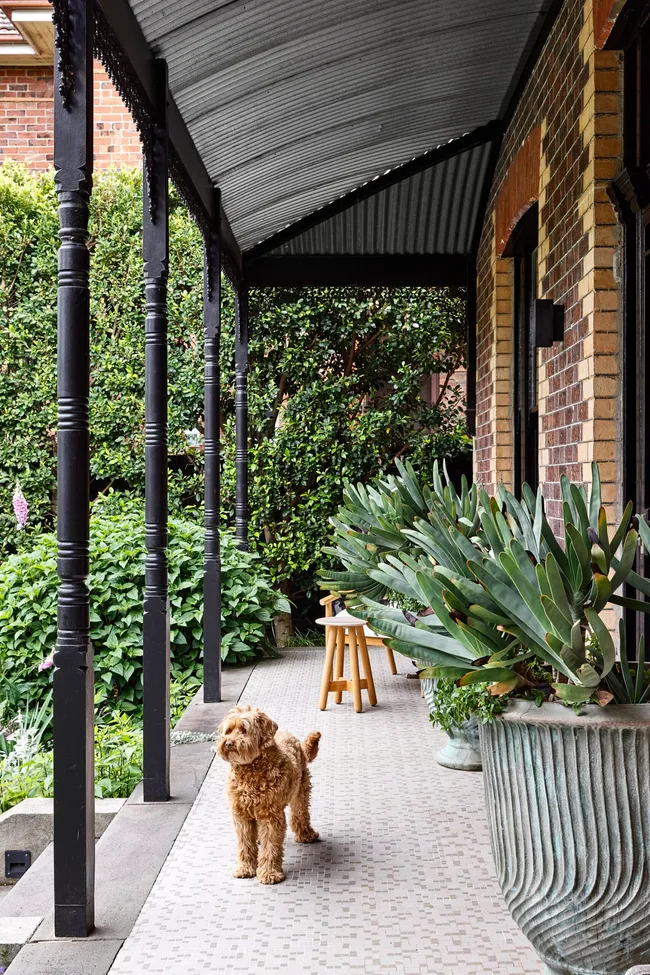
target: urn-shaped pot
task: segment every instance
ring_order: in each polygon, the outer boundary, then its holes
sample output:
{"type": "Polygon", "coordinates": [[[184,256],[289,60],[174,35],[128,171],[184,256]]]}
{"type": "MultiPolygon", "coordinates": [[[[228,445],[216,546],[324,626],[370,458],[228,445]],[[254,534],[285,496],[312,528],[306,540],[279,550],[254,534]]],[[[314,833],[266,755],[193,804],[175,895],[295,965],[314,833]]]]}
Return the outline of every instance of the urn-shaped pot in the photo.
{"type": "MultiPolygon", "coordinates": [[[[473,715],[459,727],[447,733],[447,742],[436,756],[437,763],[447,768],[464,771],[481,771],[482,767],[481,749],[479,734],[479,720],[473,715]]],[[[436,688],[436,680],[428,678],[421,680],[424,697],[431,713],[433,713],[436,688]]]]}
{"type": "Polygon", "coordinates": [[[516,700],[506,712],[481,728],[484,780],[492,847],[499,882],[513,917],[544,962],[549,975],[624,975],[631,967],[650,963],[650,705],[586,706],[579,715],[559,703],[535,704],[516,700]]]}

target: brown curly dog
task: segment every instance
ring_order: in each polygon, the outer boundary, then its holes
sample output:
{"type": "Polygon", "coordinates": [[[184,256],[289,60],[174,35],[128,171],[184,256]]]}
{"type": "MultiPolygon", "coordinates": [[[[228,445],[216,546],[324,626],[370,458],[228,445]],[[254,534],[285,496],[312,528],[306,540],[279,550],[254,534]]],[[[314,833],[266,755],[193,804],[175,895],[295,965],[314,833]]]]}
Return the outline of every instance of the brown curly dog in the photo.
{"type": "Polygon", "coordinates": [[[238,864],[232,876],[239,878],[257,877],[262,884],[276,884],[285,879],[282,867],[284,842],[286,831],[285,806],[290,806],[290,826],[298,843],[316,842],[320,835],[311,828],[309,808],[311,786],[310,773],[307,766],[317,755],[320,732],[311,732],[302,744],[297,738],[285,732],[277,732],[278,725],[259,709],[248,706],[237,706],[230,711],[219,726],[220,738],[216,747],[218,754],[230,764],[227,785],[227,791],[238,841],[238,864]]]}

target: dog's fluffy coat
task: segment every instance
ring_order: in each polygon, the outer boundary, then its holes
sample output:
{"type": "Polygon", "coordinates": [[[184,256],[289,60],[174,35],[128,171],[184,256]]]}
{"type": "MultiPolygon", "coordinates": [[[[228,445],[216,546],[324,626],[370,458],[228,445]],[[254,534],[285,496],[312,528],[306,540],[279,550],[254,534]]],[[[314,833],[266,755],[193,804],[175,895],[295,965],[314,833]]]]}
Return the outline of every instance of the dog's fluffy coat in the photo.
{"type": "Polygon", "coordinates": [[[262,884],[275,884],[285,879],[282,867],[286,828],[285,807],[290,806],[290,826],[298,843],[316,842],[320,835],[311,828],[309,806],[311,783],[308,765],[317,755],[321,732],[311,732],[303,743],[289,733],[277,731],[278,725],[261,710],[247,706],[237,706],[228,713],[219,727],[220,737],[217,746],[218,754],[230,764],[227,785],[227,791],[237,835],[239,858],[233,876],[239,878],[257,877],[262,884]]]}

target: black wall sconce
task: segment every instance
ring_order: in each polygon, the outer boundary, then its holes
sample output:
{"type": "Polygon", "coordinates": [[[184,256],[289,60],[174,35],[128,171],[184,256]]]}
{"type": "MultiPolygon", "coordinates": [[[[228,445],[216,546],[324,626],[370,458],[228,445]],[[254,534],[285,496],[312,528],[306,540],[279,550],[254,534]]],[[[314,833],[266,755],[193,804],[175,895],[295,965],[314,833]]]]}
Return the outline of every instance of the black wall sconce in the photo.
{"type": "Polygon", "coordinates": [[[564,305],[556,304],[550,299],[535,299],[534,306],[534,330],[535,346],[539,348],[552,346],[554,342],[562,342],[564,338],[564,305]]]}

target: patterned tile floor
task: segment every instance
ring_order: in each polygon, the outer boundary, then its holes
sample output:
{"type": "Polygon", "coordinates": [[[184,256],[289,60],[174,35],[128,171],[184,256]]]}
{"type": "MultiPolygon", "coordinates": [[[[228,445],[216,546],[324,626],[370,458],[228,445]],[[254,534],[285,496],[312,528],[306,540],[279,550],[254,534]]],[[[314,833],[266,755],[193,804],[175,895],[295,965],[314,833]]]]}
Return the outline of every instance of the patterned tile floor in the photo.
{"type": "Polygon", "coordinates": [[[250,880],[234,880],[235,840],[224,794],[225,762],[215,759],[200,794],[132,932],[111,969],[112,975],[219,973],[223,975],[347,973],[421,975],[539,975],[541,966],[505,910],[493,873],[483,805],[481,774],[443,770],[433,758],[443,738],[431,729],[417,682],[404,678],[409,665],[402,657],[399,676],[391,677],[382,650],[371,650],[379,705],[356,715],[349,697],[321,714],[317,702],[323,650],[288,650],[283,659],[260,663],[247,685],[242,701],[262,707],[285,729],[302,736],[314,728],[322,731],[321,751],[313,766],[313,822],[323,841],[302,847],[288,837],[285,858],[286,882],[269,888],[250,880]]]}

